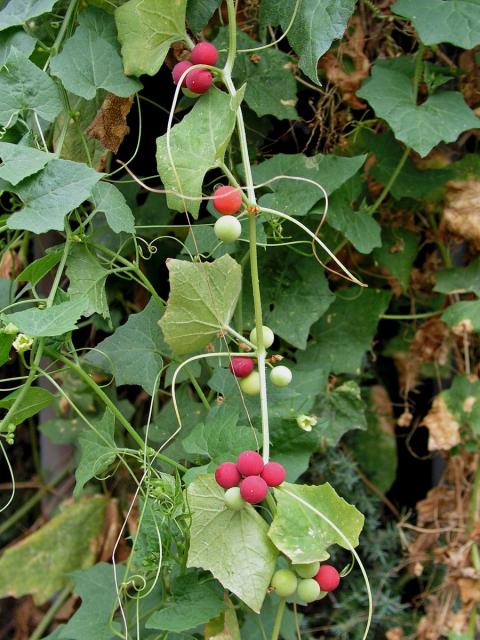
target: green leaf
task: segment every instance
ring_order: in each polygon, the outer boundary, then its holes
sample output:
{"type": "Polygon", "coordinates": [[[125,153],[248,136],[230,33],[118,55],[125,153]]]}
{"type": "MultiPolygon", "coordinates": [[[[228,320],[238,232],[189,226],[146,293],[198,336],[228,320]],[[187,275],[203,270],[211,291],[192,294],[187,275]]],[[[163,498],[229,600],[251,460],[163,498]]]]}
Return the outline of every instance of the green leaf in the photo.
{"type": "Polygon", "coordinates": [[[2,366],[9,361],[9,357],[12,344],[15,339],[15,335],[11,335],[0,333],[0,366],[2,366]]]}
{"type": "Polygon", "coordinates": [[[4,142],[0,142],[0,157],[2,161],[0,168],[0,177],[15,186],[25,178],[39,171],[51,160],[55,158],[54,155],[32,148],[21,145],[4,142]]]}
{"type": "Polygon", "coordinates": [[[31,337],[50,337],[59,336],[70,331],[76,330],[76,323],[82,314],[84,305],[82,300],[76,301],[66,301],[45,309],[33,308],[18,312],[3,315],[2,319],[15,324],[21,332],[31,337]]]}
{"type": "Polygon", "coordinates": [[[214,585],[207,583],[200,583],[196,575],[194,580],[187,574],[176,579],[173,585],[173,596],[170,602],[163,608],[157,611],[150,616],[146,624],[146,629],[156,629],[180,633],[205,623],[217,616],[226,608],[221,592],[214,585]]]}
{"type": "Polygon", "coordinates": [[[454,377],[451,387],[440,394],[444,399],[449,411],[460,424],[461,427],[469,427],[475,435],[480,435],[480,381],[469,379],[469,377],[464,375],[458,375],[454,377]]]}
{"type": "Polygon", "coordinates": [[[100,477],[107,471],[114,461],[116,457],[116,445],[114,439],[115,420],[113,414],[107,409],[102,417],[98,420],[92,423],[95,428],[95,432],[90,428],[80,436],[79,441],[81,453],[75,473],[76,485],[73,494],[74,498],[79,498],[86,483],[90,480],[96,477],[100,477]]]}
{"type": "Polygon", "coordinates": [[[410,273],[418,251],[418,235],[406,229],[390,227],[384,227],[382,230],[382,246],[374,250],[373,255],[375,262],[385,269],[400,282],[404,291],[408,288],[410,273]]]}
{"type": "Polygon", "coordinates": [[[240,630],[235,606],[225,593],[224,597],[226,608],[224,612],[214,620],[211,620],[205,629],[205,637],[209,640],[241,640],[240,630]]]}
{"type": "Polygon", "coordinates": [[[200,475],[188,487],[187,494],[192,517],[190,545],[187,566],[207,569],[228,589],[255,611],[259,613],[274,571],[277,554],[267,535],[268,527],[266,523],[250,504],[240,511],[234,511],[226,507],[223,499],[224,491],[211,475],[200,475]]]}
{"type": "MultiPolygon", "coordinates": [[[[330,47],[333,41],[342,37],[355,7],[355,0],[303,0],[299,5],[295,19],[288,33],[288,40],[294,50],[300,57],[300,67],[311,80],[318,84],[318,75],[317,66],[318,60],[330,47]]],[[[281,3],[276,0],[263,0],[261,4],[261,20],[263,24],[280,25],[284,32],[288,28],[295,9],[296,0],[285,0],[281,3]]]]}
{"type": "Polygon", "coordinates": [[[118,584],[122,579],[124,569],[119,567],[114,568],[111,564],[101,562],[86,570],[75,571],[70,574],[75,586],[75,591],[80,597],[82,602],[80,607],[65,625],[61,626],[58,638],[69,640],[111,640],[114,635],[120,633],[120,624],[111,621],[112,614],[117,607],[118,603],[117,589],[114,578],[116,570],[118,584]]]}
{"type": "Polygon", "coordinates": [[[364,211],[360,210],[355,210],[354,205],[363,190],[362,181],[359,175],[357,174],[344,183],[330,198],[327,219],[329,225],[343,234],[360,253],[368,254],[376,247],[381,247],[381,227],[373,217],[364,211]]]}
{"type": "Polygon", "coordinates": [[[457,293],[472,292],[480,298],[480,256],[465,267],[455,267],[438,271],[435,273],[436,283],[434,291],[447,294],[457,293]]]}
{"type": "Polygon", "coordinates": [[[165,313],[160,322],[166,341],[175,354],[180,355],[199,350],[215,338],[219,331],[227,327],[233,314],[241,289],[241,266],[228,254],[210,263],[187,262],[175,259],[167,261],[170,277],[170,293],[165,313]]]}
{"type": "Polygon", "coordinates": [[[97,345],[95,350],[90,351],[85,361],[100,367],[113,375],[118,386],[125,384],[134,385],[141,385],[150,396],[153,392],[155,381],[163,365],[162,353],[166,351],[165,344],[158,323],[161,314],[157,302],[152,298],[144,309],[139,313],[130,315],[126,323],[118,328],[113,335],[108,337],[97,345]]]}
{"type": "Polygon", "coordinates": [[[355,429],[365,430],[367,426],[367,422],[365,414],[366,407],[361,397],[359,385],[354,381],[350,380],[337,387],[332,391],[320,397],[315,413],[320,419],[324,419],[325,428],[321,429],[318,425],[314,428],[321,434],[323,442],[330,446],[335,446],[345,433],[355,429]]]}
{"type": "MultiPolygon", "coordinates": [[[[299,349],[305,349],[311,326],[323,315],[336,298],[330,290],[322,267],[310,257],[303,257],[289,251],[285,252],[277,249],[260,256],[259,266],[262,297],[265,303],[264,321],[280,337],[299,349]]],[[[251,287],[247,286],[244,295],[244,305],[248,315],[249,308],[252,304],[251,287]]],[[[251,318],[255,316],[251,308],[251,318]]]]}
{"type": "Polygon", "coordinates": [[[187,0],[130,0],[116,9],[115,14],[119,40],[122,46],[125,73],[129,75],[156,74],[162,65],[170,47],[175,42],[187,39],[185,28],[185,19],[187,0]]]}
{"type": "Polygon", "coordinates": [[[19,1],[11,0],[0,12],[0,31],[9,27],[23,24],[29,20],[37,17],[51,11],[56,1],[57,0],[25,0],[19,1]]]}
{"type": "Polygon", "coordinates": [[[238,455],[243,451],[257,448],[257,439],[252,428],[238,425],[239,413],[236,408],[231,408],[225,405],[219,407],[215,407],[209,412],[207,420],[203,423],[198,424],[182,442],[183,447],[188,454],[195,454],[208,457],[211,461],[207,471],[214,471],[215,467],[225,461],[235,461],[238,455]]]}
{"type": "Polygon", "coordinates": [[[388,60],[377,60],[372,69],[371,76],[357,93],[358,96],[367,100],[374,110],[377,117],[383,118],[392,129],[396,137],[424,157],[440,142],[454,142],[463,131],[479,127],[479,121],[467,105],[459,92],[451,91],[438,91],[418,107],[416,103],[413,82],[413,58],[401,57],[388,60]]]}
{"type": "Polygon", "coordinates": [[[54,159],[38,174],[25,179],[12,190],[23,200],[24,208],[12,214],[7,221],[7,226],[12,229],[24,229],[40,234],[50,230],[62,231],[64,227],[64,218],[72,210],[77,207],[89,197],[94,186],[103,175],[83,164],[66,160],[54,159]]]}
{"type": "Polygon", "coordinates": [[[17,276],[16,280],[19,282],[29,282],[35,285],[60,262],[63,252],[59,249],[53,249],[52,251],[32,262],[17,276]]]}
{"type": "Polygon", "coordinates": [[[364,354],[371,349],[373,340],[380,317],[385,311],[388,306],[391,296],[391,292],[372,289],[364,289],[353,288],[341,290],[341,296],[336,299],[327,312],[312,328],[312,333],[315,338],[306,353],[309,362],[321,362],[324,368],[337,373],[346,373],[359,374],[364,354]]]}
{"type": "Polygon", "coordinates": [[[293,482],[307,470],[309,465],[309,461],[312,454],[318,447],[319,443],[319,437],[317,431],[320,425],[318,423],[309,433],[299,428],[293,415],[290,420],[282,419],[274,419],[270,421],[270,433],[272,450],[274,453],[274,460],[282,464],[286,471],[286,478],[289,482],[293,482]]]}
{"type": "Polygon", "coordinates": [[[32,595],[37,605],[45,604],[57,591],[69,584],[68,574],[72,571],[92,565],[96,554],[96,539],[102,534],[104,523],[104,514],[108,499],[101,496],[95,497],[64,505],[63,509],[41,528],[18,543],[5,550],[0,560],[0,597],[10,596],[17,597],[27,594],[32,595]]]}
{"type": "MultiPolygon", "coordinates": [[[[320,154],[310,157],[300,154],[284,154],[280,153],[252,168],[255,183],[262,183],[276,176],[284,175],[291,176],[298,176],[316,181],[330,194],[340,187],[343,183],[354,175],[364,163],[366,156],[342,157],[332,155],[324,156],[320,154]]],[[[266,189],[272,192],[262,196],[258,202],[263,206],[279,210],[294,216],[302,216],[307,214],[317,202],[323,199],[323,192],[314,185],[300,181],[279,179],[271,183],[266,189]]]]}
{"type": "Polygon", "coordinates": [[[6,63],[0,70],[0,124],[7,127],[13,126],[18,115],[24,111],[33,111],[40,117],[49,122],[53,122],[63,108],[63,105],[58,87],[48,74],[40,69],[26,57],[24,53],[12,47],[6,63]]]}
{"type": "Polygon", "coordinates": [[[187,21],[194,33],[199,33],[203,27],[207,24],[210,18],[221,3],[221,0],[188,0],[187,7],[187,21]]]}
{"type": "MultiPolygon", "coordinates": [[[[297,85],[293,72],[293,65],[289,55],[273,47],[256,52],[255,55],[249,54],[238,55],[233,71],[232,76],[238,87],[246,82],[245,101],[252,110],[259,116],[272,115],[279,119],[298,119],[296,108],[297,97],[296,93],[297,85]]],[[[259,42],[249,37],[241,30],[237,30],[237,44],[239,49],[249,49],[258,47],[259,42]]],[[[221,30],[214,42],[218,49],[228,49],[228,28],[221,30]]]]}
{"type": "Polygon", "coordinates": [[[78,20],[79,24],[73,36],[68,39],[59,54],[52,59],[51,66],[51,73],[59,78],[66,89],[72,93],[88,100],[94,98],[97,90],[101,88],[121,97],[128,97],[143,87],[138,80],[126,77],[122,67],[122,61],[115,38],[115,25],[113,17],[99,9],[91,7],[80,13],[78,20]]]}
{"type": "Polygon", "coordinates": [[[66,273],[70,282],[68,289],[68,293],[72,302],[77,301],[83,303],[82,310],[82,315],[88,317],[97,312],[105,318],[109,318],[109,309],[106,295],[105,286],[109,271],[103,268],[99,262],[97,257],[84,245],[73,245],[69,253],[66,264],[66,273]]]}
{"type": "Polygon", "coordinates": [[[477,332],[480,331],[480,300],[476,300],[474,301],[465,301],[457,302],[449,306],[441,316],[441,320],[446,323],[449,327],[455,327],[461,323],[465,325],[466,329],[477,332]]]}
{"type": "Polygon", "coordinates": [[[393,12],[411,20],[422,41],[426,45],[432,45],[447,42],[465,49],[471,49],[480,43],[480,6],[477,0],[431,0],[427,3],[418,2],[414,0],[397,0],[392,7],[393,12]]]}
{"type": "MultiPolygon", "coordinates": [[[[2,30],[2,12],[0,12],[0,66],[3,66],[6,62],[13,47],[14,48],[23,53],[25,57],[29,58],[35,47],[36,41],[21,28],[13,27],[2,30]]],[[[11,1],[9,6],[14,5],[11,1]]]]}
{"type": "Polygon", "coordinates": [[[132,234],[135,233],[135,220],[132,212],[120,190],[111,183],[103,182],[99,182],[94,188],[92,192],[92,200],[96,210],[104,213],[108,224],[115,233],[119,233],[123,232],[132,234]]]}
{"type": "Polygon", "coordinates": [[[305,563],[329,559],[328,547],[337,544],[348,550],[346,542],[328,523],[295,498],[298,497],[326,516],[344,535],[353,547],[358,546],[360,533],[364,523],[364,516],[353,506],[348,503],[336,493],[329,483],[317,486],[298,485],[283,483],[281,487],[274,490],[277,501],[277,510],[269,531],[269,536],[277,548],[295,563],[305,563]]]}
{"type": "MultiPolygon", "coordinates": [[[[197,99],[191,111],[171,130],[170,141],[171,156],[175,170],[172,166],[168,151],[166,133],[157,139],[157,168],[165,189],[176,191],[191,197],[201,197],[203,180],[206,172],[223,161],[226,149],[234,128],[236,103],[225,93],[213,86],[207,93],[197,99]]],[[[167,203],[170,208],[179,211],[189,211],[196,219],[201,201],[183,200],[180,196],[167,194],[167,203]]]]}
{"type": "MultiPolygon", "coordinates": [[[[56,397],[53,394],[45,389],[38,387],[30,387],[24,396],[21,403],[9,418],[9,423],[16,425],[23,423],[27,419],[35,415],[53,403],[56,397]]],[[[0,408],[8,410],[14,403],[22,389],[18,389],[0,400],[0,408]]]]}

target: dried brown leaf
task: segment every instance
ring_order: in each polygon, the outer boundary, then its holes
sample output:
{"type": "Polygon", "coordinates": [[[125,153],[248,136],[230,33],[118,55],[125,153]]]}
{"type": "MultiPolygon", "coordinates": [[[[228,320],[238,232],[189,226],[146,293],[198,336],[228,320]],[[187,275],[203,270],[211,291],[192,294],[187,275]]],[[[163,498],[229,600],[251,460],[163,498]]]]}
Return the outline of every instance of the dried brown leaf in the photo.
{"type": "Polygon", "coordinates": [[[449,411],[445,401],[442,396],[437,396],[434,400],[430,410],[423,420],[422,425],[428,428],[429,432],[428,448],[430,451],[441,450],[448,450],[460,443],[460,425],[449,411]]]}
{"type": "Polygon", "coordinates": [[[107,149],[115,153],[117,153],[121,143],[130,130],[127,124],[127,117],[133,104],[133,97],[122,98],[110,93],[106,96],[100,108],[92,122],[85,131],[86,135],[97,140],[107,149]]]}
{"type": "Polygon", "coordinates": [[[452,181],[446,184],[448,188],[445,198],[445,204],[443,212],[442,227],[460,238],[464,239],[473,243],[476,249],[480,249],[480,218],[479,214],[480,206],[480,180],[472,178],[464,181],[452,181]]]}

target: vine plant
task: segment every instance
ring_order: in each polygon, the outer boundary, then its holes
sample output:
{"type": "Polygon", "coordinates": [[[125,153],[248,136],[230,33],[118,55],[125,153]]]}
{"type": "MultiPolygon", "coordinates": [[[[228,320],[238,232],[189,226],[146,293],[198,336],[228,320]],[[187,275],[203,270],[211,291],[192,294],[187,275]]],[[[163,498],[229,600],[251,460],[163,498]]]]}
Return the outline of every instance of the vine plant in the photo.
{"type": "MultiPolygon", "coordinates": [[[[366,408],[356,378],[379,318],[410,321],[438,316],[439,307],[415,314],[384,314],[393,296],[377,283],[386,277],[375,273],[368,288],[344,256],[348,242],[396,277],[405,289],[417,242],[410,232],[390,225],[383,232],[374,217],[399,180],[405,186],[414,170],[409,154],[424,156],[442,139],[449,143],[478,122],[457,91],[436,93],[417,106],[422,84],[428,84],[425,44],[421,41],[414,55],[379,61],[358,95],[388,121],[401,147],[387,131],[389,172],[374,176],[384,185],[368,205],[358,174],[374,144],[364,121],[354,123],[348,155],[279,154],[263,162],[253,162],[248,120],[271,113],[280,119],[295,118],[289,83],[297,81],[319,93],[317,60],[345,30],[355,8],[354,0],[327,0],[313,12],[310,0],[262,1],[259,11],[259,40],[267,25],[284,29],[279,36],[258,44],[238,28],[239,3],[232,0],[35,1],[27,4],[11,1],[0,12],[0,82],[2,253],[0,363],[18,359],[19,375],[4,378],[0,445],[13,487],[1,510],[10,515],[0,527],[1,536],[75,469],[74,497],[23,544],[13,545],[0,557],[0,595],[32,594],[38,605],[51,604],[30,639],[44,638],[63,603],[75,591],[83,602],[68,622],[53,629],[49,639],[85,640],[190,638],[300,638],[304,607],[325,597],[349,576],[363,579],[362,640],[368,636],[374,611],[369,577],[357,549],[365,518],[328,484],[298,484],[312,453],[335,445],[347,430],[367,428],[366,408]],[[166,61],[173,70],[172,100],[164,133],[156,139],[159,189],[134,171],[142,132],[142,75],[156,76],[166,61]],[[35,469],[43,488],[15,512],[18,496],[10,453],[23,424],[29,424],[35,469]],[[53,405],[59,415],[39,422],[42,438],[75,446],[74,462],[53,476],[40,460],[33,417],[53,405]],[[395,107],[378,99],[387,83],[393,83],[403,105],[418,120],[417,137],[404,127],[395,107]],[[127,132],[126,119],[135,102],[139,133],[131,159],[112,162],[127,132]],[[142,309],[120,325],[118,302],[128,308],[121,285],[105,286],[112,276],[135,287],[142,309]],[[455,116],[437,141],[422,135],[422,122],[441,113],[455,116]],[[269,256],[281,248],[282,278],[268,286],[269,256]],[[286,315],[296,287],[304,320],[286,315]],[[107,518],[114,520],[101,553],[95,547],[107,518]],[[167,257],[168,288],[151,272],[164,269],[157,256],[167,257]],[[362,298],[364,315],[352,329],[352,304],[362,298]],[[138,399],[118,393],[122,384],[143,387],[138,399]],[[340,290],[335,302],[323,271],[340,290]],[[288,40],[299,60],[278,48],[288,40]],[[274,96],[266,109],[262,82],[274,96]],[[328,379],[330,372],[351,374],[349,379],[328,379]],[[214,31],[206,25],[216,9],[218,18],[214,31]],[[338,368],[334,361],[343,341],[345,345],[338,368]],[[24,563],[30,567],[29,576],[15,570],[24,563]],[[112,333],[98,343],[96,332],[112,333]],[[288,297],[280,291],[289,278],[288,297]],[[333,193],[333,220],[328,201],[333,193]]],[[[446,267],[451,267],[450,256],[434,219],[431,227],[446,267]]],[[[410,17],[408,1],[398,0],[398,21],[410,17]]],[[[378,20],[383,19],[373,3],[364,3],[378,20]]],[[[460,324],[454,309],[451,327],[460,324]]]]}

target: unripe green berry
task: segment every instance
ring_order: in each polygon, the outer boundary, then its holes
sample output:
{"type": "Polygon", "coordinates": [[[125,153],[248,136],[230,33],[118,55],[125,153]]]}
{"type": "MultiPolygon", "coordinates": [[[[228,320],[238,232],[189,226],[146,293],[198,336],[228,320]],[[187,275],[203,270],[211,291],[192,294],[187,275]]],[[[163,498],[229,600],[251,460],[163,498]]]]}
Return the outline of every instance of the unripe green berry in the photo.
{"type": "Polygon", "coordinates": [[[214,227],[214,231],[217,238],[225,243],[231,243],[236,241],[240,237],[242,230],[241,225],[237,218],[231,215],[226,215],[216,220],[214,227]]]}
{"type": "MultiPolygon", "coordinates": [[[[273,344],[275,336],[272,330],[266,326],[262,326],[263,338],[263,345],[266,350],[273,344]]],[[[253,344],[257,345],[257,332],[255,327],[250,334],[250,340],[253,344]]]]}
{"type": "Polygon", "coordinates": [[[227,507],[235,511],[239,511],[244,508],[245,502],[241,496],[239,487],[233,487],[225,491],[224,500],[227,507]]]}
{"type": "Polygon", "coordinates": [[[291,370],[287,367],[283,365],[279,365],[274,367],[270,372],[270,380],[274,386],[281,387],[285,387],[289,385],[292,379],[292,374],[291,370]]]}
{"type": "Polygon", "coordinates": [[[299,600],[303,602],[308,603],[315,601],[319,597],[321,592],[320,587],[316,581],[312,578],[308,578],[299,581],[297,589],[297,596],[299,600]]]}
{"type": "Polygon", "coordinates": [[[187,97],[192,99],[196,99],[200,97],[200,94],[195,93],[191,91],[187,88],[182,88],[181,90],[183,94],[187,97]]]}
{"type": "Polygon", "coordinates": [[[283,598],[288,597],[294,594],[297,588],[298,581],[294,572],[287,569],[281,569],[276,571],[272,578],[271,585],[276,592],[278,596],[283,598]]]}
{"type": "Polygon", "coordinates": [[[310,563],[293,564],[292,569],[296,572],[299,577],[304,579],[313,578],[317,573],[320,567],[320,562],[314,562],[310,563]]]}
{"type": "Polygon", "coordinates": [[[239,385],[242,391],[247,395],[251,395],[252,396],[260,394],[260,376],[258,372],[254,370],[247,376],[239,380],[239,385]]]}

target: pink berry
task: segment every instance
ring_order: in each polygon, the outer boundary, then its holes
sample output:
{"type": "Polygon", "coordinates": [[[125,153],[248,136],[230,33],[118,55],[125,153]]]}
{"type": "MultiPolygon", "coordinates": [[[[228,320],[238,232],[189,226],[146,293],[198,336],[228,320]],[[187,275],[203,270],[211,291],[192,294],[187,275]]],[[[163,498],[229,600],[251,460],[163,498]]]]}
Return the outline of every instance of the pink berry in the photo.
{"type": "Polygon", "coordinates": [[[264,467],[264,463],[262,457],[255,451],[248,450],[243,452],[238,456],[237,461],[237,468],[240,474],[245,477],[252,476],[257,476],[262,472],[264,467]]]}
{"type": "Polygon", "coordinates": [[[240,494],[243,499],[251,504],[256,504],[262,502],[265,498],[268,492],[268,487],[265,481],[259,476],[249,476],[240,482],[240,494]]]}
{"type": "MultiPolygon", "coordinates": [[[[192,66],[192,62],[186,60],[178,63],[173,67],[172,71],[172,75],[174,84],[178,84],[182,75],[188,68],[192,66]]],[[[187,87],[187,82],[188,75],[182,80],[182,87],[187,87]]]]}
{"type": "Polygon", "coordinates": [[[217,212],[223,215],[230,215],[238,213],[242,205],[242,195],[240,190],[228,185],[224,185],[216,189],[213,195],[213,205],[217,212]]]}
{"type": "Polygon", "coordinates": [[[334,591],[338,586],[340,582],[340,577],[339,573],[336,568],[330,565],[321,565],[320,569],[314,578],[318,583],[320,587],[321,591],[326,592],[334,591]]]}
{"type": "Polygon", "coordinates": [[[218,466],[215,472],[215,478],[218,484],[225,489],[228,489],[238,485],[241,479],[240,474],[235,464],[231,462],[224,462],[218,466]]]}
{"type": "Polygon", "coordinates": [[[198,94],[202,94],[206,93],[212,84],[213,78],[212,74],[208,70],[204,69],[193,69],[187,76],[187,80],[186,84],[188,89],[194,93],[198,94]]]}
{"type": "Polygon", "coordinates": [[[229,367],[231,372],[238,378],[243,378],[247,376],[252,372],[254,367],[254,363],[253,358],[247,357],[237,356],[233,356],[231,360],[229,367]]]}
{"type": "Polygon", "coordinates": [[[199,43],[194,46],[191,52],[191,60],[194,65],[203,64],[211,66],[215,65],[218,59],[218,51],[216,47],[209,42],[204,41],[199,43]]]}
{"type": "Polygon", "coordinates": [[[280,463],[274,462],[268,462],[264,467],[263,471],[261,472],[261,476],[265,481],[269,487],[275,487],[280,485],[284,481],[286,476],[286,472],[284,468],[280,463]]]}

